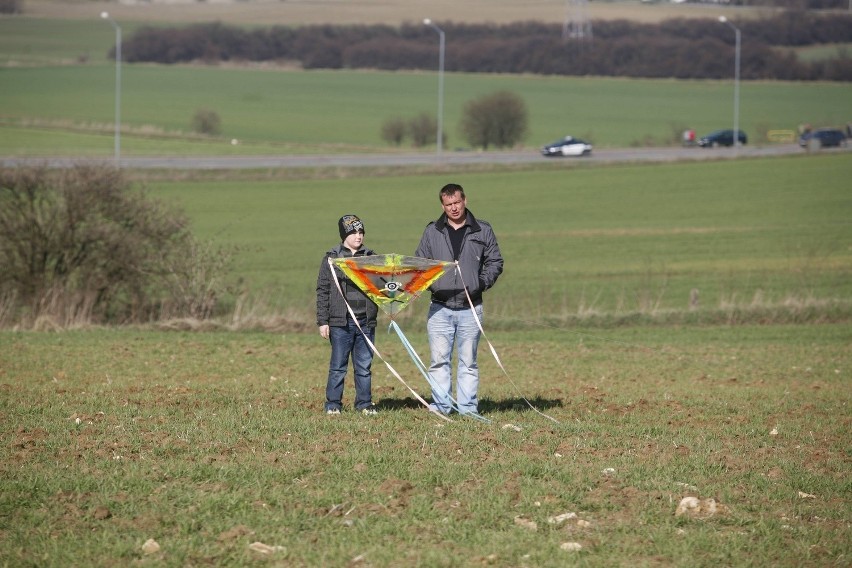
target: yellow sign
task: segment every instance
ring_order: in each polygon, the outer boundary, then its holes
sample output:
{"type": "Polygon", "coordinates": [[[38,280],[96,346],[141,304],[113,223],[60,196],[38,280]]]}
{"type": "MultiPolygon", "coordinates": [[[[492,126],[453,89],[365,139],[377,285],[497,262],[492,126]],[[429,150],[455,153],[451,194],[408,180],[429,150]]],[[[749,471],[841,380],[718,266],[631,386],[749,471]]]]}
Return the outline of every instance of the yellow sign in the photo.
{"type": "Polygon", "coordinates": [[[767,138],[770,142],[785,143],[792,143],[795,139],[795,132],[792,130],[769,130],[767,133],[767,138]]]}

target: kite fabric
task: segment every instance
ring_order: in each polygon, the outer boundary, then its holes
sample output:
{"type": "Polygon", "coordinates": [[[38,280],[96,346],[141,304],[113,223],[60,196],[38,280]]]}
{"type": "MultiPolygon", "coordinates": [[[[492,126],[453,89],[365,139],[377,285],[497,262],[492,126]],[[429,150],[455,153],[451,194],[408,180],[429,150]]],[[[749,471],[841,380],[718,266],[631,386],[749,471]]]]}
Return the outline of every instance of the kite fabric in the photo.
{"type": "Polygon", "coordinates": [[[381,309],[392,318],[402,310],[448,270],[454,263],[397,254],[386,254],[345,258],[332,258],[331,262],[339,268],[381,309]]]}

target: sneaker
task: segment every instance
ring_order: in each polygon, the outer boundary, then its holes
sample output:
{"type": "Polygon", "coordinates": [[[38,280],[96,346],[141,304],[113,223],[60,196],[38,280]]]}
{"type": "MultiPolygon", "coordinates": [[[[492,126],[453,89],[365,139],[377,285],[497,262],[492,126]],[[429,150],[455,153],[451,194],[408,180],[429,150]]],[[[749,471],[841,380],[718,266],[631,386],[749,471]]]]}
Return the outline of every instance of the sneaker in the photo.
{"type": "Polygon", "coordinates": [[[340,415],[341,413],[342,412],[338,409],[334,408],[330,408],[326,410],[326,414],[329,415],[340,415]]]}
{"type": "Polygon", "coordinates": [[[371,405],[372,406],[365,407],[360,410],[360,412],[364,415],[377,415],[377,410],[375,406],[371,405]]]}

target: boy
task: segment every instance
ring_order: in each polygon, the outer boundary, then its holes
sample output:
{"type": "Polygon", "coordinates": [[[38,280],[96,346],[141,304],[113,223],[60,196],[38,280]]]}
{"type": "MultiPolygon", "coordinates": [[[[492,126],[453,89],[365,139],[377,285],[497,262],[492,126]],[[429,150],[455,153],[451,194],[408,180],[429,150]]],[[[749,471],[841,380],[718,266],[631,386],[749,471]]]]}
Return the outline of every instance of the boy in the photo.
{"type": "Polygon", "coordinates": [[[338,222],[340,238],[342,242],[327,252],[321,263],[317,283],[317,323],[321,337],[331,340],[331,352],[326,391],[325,413],[329,415],[341,414],[344,383],[350,356],[354,367],[355,397],[354,409],[366,415],[376,415],[376,410],[371,397],[371,368],[373,353],[364,336],[373,342],[377,317],[378,308],[364,293],[338,269],[337,274],[346,302],[335,287],[327,257],[333,258],[374,255],[373,251],[364,246],[365,229],[363,223],[356,215],[346,214],[338,222]],[[360,331],[346,307],[347,302],[351,307],[360,325],[360,331]]]}

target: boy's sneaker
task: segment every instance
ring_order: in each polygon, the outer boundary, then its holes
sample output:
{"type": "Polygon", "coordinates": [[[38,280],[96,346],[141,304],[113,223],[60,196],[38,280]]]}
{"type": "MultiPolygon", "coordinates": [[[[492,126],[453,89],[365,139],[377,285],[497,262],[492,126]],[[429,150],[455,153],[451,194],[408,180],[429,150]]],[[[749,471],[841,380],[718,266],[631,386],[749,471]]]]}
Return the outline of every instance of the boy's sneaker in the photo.
{"type": "Polygon", "coordinates": [[[326,410],[326,414],[329,415],[340,415],[341,413],[342,412],[338,409],[334,408],[330,408],[326,410]]]}
{"type": "Polygon", "coordinates": [[[372,406],[365,407],[360,410],[360,412],[364,415],[375,415],[377,414],[377,410],[375,406],[371,405],[372,406]]]}

